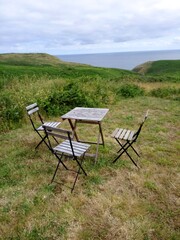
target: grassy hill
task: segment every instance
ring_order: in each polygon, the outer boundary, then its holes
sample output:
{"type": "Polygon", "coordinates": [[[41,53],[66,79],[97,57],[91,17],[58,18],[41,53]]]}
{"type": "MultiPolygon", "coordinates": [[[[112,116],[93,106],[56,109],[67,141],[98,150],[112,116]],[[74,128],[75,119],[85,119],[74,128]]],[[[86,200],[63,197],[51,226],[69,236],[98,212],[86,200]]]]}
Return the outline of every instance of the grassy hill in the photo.
{"type": "Polygon", "coordinates": [[[159,76],[161,79],[161,81],[175,81],[179,82],[180,80],[180,60],[160,60],[158,61],[150,61],[140,65],[134,68],[133,71],[138,73],[147,75],[148,76],[155,76],[155,77],[159,76]]]}
{"type": "Polygon", "coordinates": [[[19,65],[23,66],[30,65],[34,66],[41,65],[53,65],[53,66],[61,63],[60,59],[57,58],[51,55],[43,53],[28,53],[20,54],[13,53],[9,54],[0,54],[0,64],[15,65],[19,65]]]}
{"type": "MultiPolygon", "coordinates": [[[[180,84],[177,80],[179,76],[178,72],[170,74],[170,68],[168,73],[160,74],[157,69],[152,73],[143,74],[119,69],[99,68],[86,65],[66,63],[46,54],[25,54],[4,56],[4,53],[0,58],[0,174],[1,178],[0,185],[0,239],[34,240],[41,239],[81,240],[98,239],[117,240],[121,239],[128,240],[176,240],[180,239],[179,208],[179,152],[180,146],[178,141],[179,135],[179,116],[180,84]],[[92,158],[85,156],[84,168],[89,173],[87,177],[80,175],[73,195],[67,186],[71,185],[74,173],[70,171],[62,171],[57,173],[57,181],[65,184],[49,183],[53,175],[57,162],[44,144],[36,152],[34,149],[40,139],[30,125],[25,109],[27,105],[34,102],[38,103],[43,116],[47,120],[59,121],[61,115],[74,107],[80,106],[87,107],[107,107],[109,111],[102,124],[105,142],[105,146],[99,146],[98,162],[94,164],[92,158]],[[126,155],[122,156],[116,164],[111,164],[118,151],[118,145],[110,136],[116,127],[137,129],[147,109],[149,109],[149,115],[136,146],[141,156],[139,159],[130,149],[133,159],[139,163],[140,171],[135,167],[126,155]]],[[[87,124],[77,129],[80,135],[91,141],[96,141],[96,127],[87,124]]],[[[62,122],[62,128],[69,128],[68,122],[62,122]]],[[[90,152],[96,151],[96,147],[92,144],[90,152]]],[[[73,160],[68,163],[73,167],[73,160]]],[[[164,65],[158,67],[163,69],[164,65]]]]}
{"type": "Polygon", "coordinates": [[[4,82],[8,82],[17,77],[17,78],[32,77],[40,78],[45,76],[50,78],[54,78],[58,77],[71,79],[83,77],[85,78],[90,77],[98,77],[106,79],[126,76],[133,75],[138,75],[131,72],[131,71],[115,69],[100,68],[92,67],[88,65],[64,62],[55,57],[48,54],[0,54],[0,88],[4,82]]]}
{"type": "Polygon", "coordinates": [[[180,73],[180,60],[160,60],[158,61],[150,61],[140,65],[134,68],[133,71],[136,72],[146,74],[157,74],[176,73],[180,73]]]}

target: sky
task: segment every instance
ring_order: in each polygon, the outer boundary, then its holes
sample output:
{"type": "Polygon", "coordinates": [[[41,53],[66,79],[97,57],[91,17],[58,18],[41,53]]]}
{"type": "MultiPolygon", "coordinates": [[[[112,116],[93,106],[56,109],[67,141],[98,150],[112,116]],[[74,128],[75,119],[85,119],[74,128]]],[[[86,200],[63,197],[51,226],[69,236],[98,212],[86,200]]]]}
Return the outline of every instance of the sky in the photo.
{"type": "Polygon", "coordinates": [[[0,0],[0,53],[48,53],[54,55],[93,53],[123,52],[132,51],[167,50],[176,49],[180,49],[180,0],[0,0]]]}

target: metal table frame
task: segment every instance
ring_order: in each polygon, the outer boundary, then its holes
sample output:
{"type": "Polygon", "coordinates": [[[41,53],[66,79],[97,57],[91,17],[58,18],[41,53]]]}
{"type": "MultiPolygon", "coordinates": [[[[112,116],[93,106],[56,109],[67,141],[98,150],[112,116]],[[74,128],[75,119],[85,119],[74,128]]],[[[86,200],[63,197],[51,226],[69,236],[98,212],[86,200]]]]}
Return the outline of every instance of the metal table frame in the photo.
{"type": "Polygon", "coordinates": [[[96,153],[92,155],[93,154],[87,154],[87,155],[95,157],[95,162],[97,161],[99,145],[103,145],[104,147],[104,140],[101,122],[109,110],[110,109],[104,108],[90,108],[76,107],[67,113],[62,116],[61,115],[62,120],[68,120],[74,135],[75,139],[79,142],[89,143],[92,144],[96,144],[96,153]],[[80,140],[78,136],[76,131],[78,122],[79,123],[96,124],[97,124],[99,128],[97,139],[97,141],[95,142],[91,142],[80,140]]]}

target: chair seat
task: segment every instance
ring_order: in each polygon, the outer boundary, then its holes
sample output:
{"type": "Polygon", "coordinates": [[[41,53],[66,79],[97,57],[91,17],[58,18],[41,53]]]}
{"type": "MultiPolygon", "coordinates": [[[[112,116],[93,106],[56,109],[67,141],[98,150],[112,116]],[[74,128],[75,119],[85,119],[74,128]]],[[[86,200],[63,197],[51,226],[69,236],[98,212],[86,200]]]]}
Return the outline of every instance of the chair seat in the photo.
{"type": "MultiPolygon", "coordinates": [[[[87,151],[90,146],[89,144],[82,143],[74,141],[72,141],[71,142],[73,146],[74,154],[76,157],[80,157],[87,151]]],[[[72,156],[72,149],[70,143],[70,141],[68,140],[65,141],[53,148],[53,149],[56,153],[58,152],[62,152],[67,154],[71,154],[72,156]]]]}
{"type": "Polygon", "coordinates": [[[40,131],[44,131],[44,129],[43,125],[52,127],[56,127],[60,124],[62,123],[60,122],[46,122],[42,125],[40,126],[35,130],[40,131]]]}
{"type": "Polygon", "coordinates": [[[115,138],[116,139],[130,141],[132,141],[134,137],[134,135],[136,132],[137,131],[132,131],[127,129],[117,128],[116,128],[112,134],[111,137],[115,138]]]}

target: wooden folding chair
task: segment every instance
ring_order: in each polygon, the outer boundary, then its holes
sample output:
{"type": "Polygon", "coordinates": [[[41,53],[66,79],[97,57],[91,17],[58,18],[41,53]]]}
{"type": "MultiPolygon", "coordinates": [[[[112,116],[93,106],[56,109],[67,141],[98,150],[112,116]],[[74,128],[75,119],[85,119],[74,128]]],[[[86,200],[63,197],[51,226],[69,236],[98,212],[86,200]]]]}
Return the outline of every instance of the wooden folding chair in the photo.
{"type": "Polygon", "coordinates": [[[113,161],[114,164],[119,158],[120,158],[123,153],[126,153],[127,155],[134,164],[137,168],[138,167],[137,163],[136,163],[128,152],[127,150],[131,147],[131,148],[136,154],[136,155],[140,157],[139,153],[137,151],[133,146],[133,145],[137,140],[140,134],[142,128],[146,119],[147,119],[148,115],[148,109],[147,111],[142,122],[141,123],[137,131],[130,130],[121,128],[116,128],[112,134],[111,137],[115,138],[115,139],[118,143],[120,146],[120,148],[118,152],[117,151],[118,155],[113,161]]]}
{"type": "MultiPolygon", "coordinates": [[[[56,127],[62,123],[60,122],[44,122],[39,110],[37,103],[34,103],[26,107],[27,113],[29,117],[31,123],[34,130],[39,136],[41,139],[41,140],[37,145],[35,148],[36,149],[44,142],[49,149],[49,146],[46,141],[46,134],[45,136],[44,131],[43,124],[45,124],[49,126],[56,127]]],[[[54,138],[56,142],[58,141],[54,138]]]]}
{"type": "Polygon", "coordinates": [[[56,174],[60,164],[62,164],[65,169],[68,170],[72,170],[67,167],[63,161],[63,157],[67,157],[67,159],[73,159],[76,163],[78,168],[79,169],[74,172],[76,172],[76,176],[73,185],[71,189],[71,192],[73,192],[78,176],[82,169],[82,171],[86,177],[88,175],[87,174],[82,165],[86,151],[89,149],[90,145],[88,144],[83,143],[75,141],[73,141],[73,135],[72,131],[67,130],[59,128],[55,128],[44,124],[43,126],[45,130],[46,136],[48,140],[49,148],[54,155],[55,155],[58,160],[58,163],[53,176],[51,183],[54,181],[56,174]],[[63,139],[63,141],[59,144],[54,147],[53,146],[51,140],[48,136],[52,136],[54,137],[63,139]]]}

